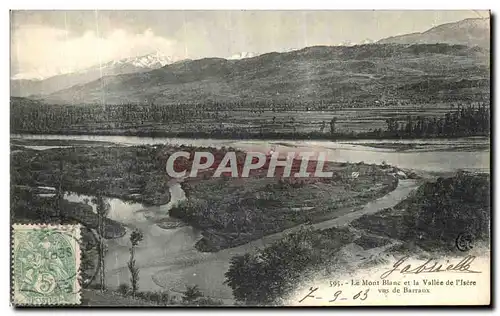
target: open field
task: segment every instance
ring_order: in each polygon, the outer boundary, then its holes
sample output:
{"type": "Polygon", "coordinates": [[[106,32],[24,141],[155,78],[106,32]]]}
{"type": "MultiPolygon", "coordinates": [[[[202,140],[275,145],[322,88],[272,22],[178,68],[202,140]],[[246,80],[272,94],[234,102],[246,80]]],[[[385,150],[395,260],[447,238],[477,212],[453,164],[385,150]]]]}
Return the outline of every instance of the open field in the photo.
{"type": "MultiPolygon", "coordinates": [[[[96,117],[96,120],[78,122],[62,121],[43,128],[42,132],[68,134],[115,134],[119,135],[148,134],[173,135],[187,133],[219,133],[228,135],[235,134],[257,135],[263,133],[297,135],[310,133],[319,134],[314,137],[330,138],[330,123],[331,119],[336,118],[335,129],[336,133],[343,134],[368,132],[379,129],[383,130],[387,128],[386,120],[391,118],[403,123],[409,115],[416,117],[421,116],[429,119],[440,118],[451,110],[451,103],[427,103],[425,104],[413,104],[394,106],[381,105],[358,108],[339,108],[320,110],[306,110],[307,106],[302,106],[295,110],[275,111],[267,109],[258,110],[254,109],[222,110],[205,110],[201,113],[195,110],[188,110],[185,116],[178,120],[163,122],[155,120],[132,120],[107,118],[104,113],[96,117]]],[[[21,128],[14,132],[37,132],[34,130],[26,130],[21,128]]],[[[71,107],[66,110],[71,111],[71,107]]]]}
{"type": "MultiPolygon", "coordinates": [[[[288,133],[324,133],[326,138],[330,133],[329,123],[333,117],[337,118],[336,129],[338,133],[367,132],[377,129],[383,129],[387,127],[386,120],[391,117],[399,121],[404,121],[408,115],[420,115],[430,118],[441,117],[451,109],[448,105],[429,105],[418,108],[414,106],[400,107],[372,107],[357,109],[344,109],[320,111],[307,111],[303,110],[276,112],[265,110],[257,112],[253,110],[225,111],[209,111],[205,112],[208,118],[199,118],[192,116],[184,122],[172,123],[165,124],[145,121],[140,126],[133,122],[109,122],[93,125],[92,129],[105,130],[107,126],[111,131],[120,129],[129,130],[138,129],[142,131],[180,133],[194,131],[192,130],[210,132],[216,130],[246,132],[252,134],[263,132],[288,133]]],[[[73,131],[82,131],[89,128],[85,125],[76,125],[72,127],[73,131]]]]}

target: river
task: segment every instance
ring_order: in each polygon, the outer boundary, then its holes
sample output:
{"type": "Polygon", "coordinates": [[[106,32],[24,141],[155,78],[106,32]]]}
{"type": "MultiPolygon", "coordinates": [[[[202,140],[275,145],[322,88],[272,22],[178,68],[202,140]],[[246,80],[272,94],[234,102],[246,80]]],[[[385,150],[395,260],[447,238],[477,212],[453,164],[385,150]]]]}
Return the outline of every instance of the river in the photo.
{"type": "MultiPolygon", "coordinates": [[[[171,201],[166,205],[154,207],[146,207],[138,203],[128,203],[115,198],[107,199],[111,206],[109,217],[124,224],[128,232],[124,237],[108,241],[108,251],[106,257],[106,279],[108,287],[116,287],[123,282],[129,284],[129,272],[127,266],[129,255],[129,235],[132,228],[137,228],[144,232],[144,239],[138,246],[136,253],[136,262],[140,269],[139,289],[144,290],[167,290],[177,292],[184,290],[186,285],[197,285],[205,295],[230,303],[232,299],[231,289],[223,284],[224,274],[229,266],[229,261],[232,256],[262,247],[282,237],[286,232],[270,235],[242,246],[224,250],[214,253],[201,253],[194,248],[194,244],[201,238],[201,232],[189,226],[166,229],[160,228],[155,222],[159,217],[168,219],[168,210],[175,204],[185,199],[181,186],[174,182],[170,184],[171,201]]],[[[381,140],[331,141],[287,141],[157,138],[122,136],[11,135],[12,139],[98,141],[123,145],[168,144],[207,147],[233,147],[240,150],[266,152],[272,149],[281,153],[292,151],[326,152],[328,160],[344,162],[387,163],[401,168],[426,171],[446,172],[460,170],[467,170],[488,172],[490,167],[490,154],[488,149],[484,149],[490,143],[488,138],[465,138],[449,140],[439,139],[385,141],[381,140]],[[365,144],[388,145],[405,145],[412,144],[411,150],[401,151],[396,148],[382,148],[369,146],[365,144]],[[477,149],[478,143],[483,149],[477,149]]],[[[344,225],[363,214],[394,205],[416,188],[416,184],[410,180],[403,180],[397,189],[380,199],[367,204],[363,209],[344,214],[339,214],[338,218],[314,225],[322,229],[338,225],[344,225]]],[[[65,197],[71,201],[80,201],[91,200],[90,196],[70,194],[65,197]]],[[[28,146],[33,149],[44,150],[62,146],[39,146],[35,145],[28,146]]]]}
{"type": "MultiPolygon", "coordinates": [[[[477,137],[450,139],[429,139],[385,140],[316,141],[301,140],[293,141],[253,140],[196,139],[186,138],[160,138],[125,136],[74,135],[28,135],[12,134],[11,139],[56,140],[95,141],[125,145],[165,144],[208,147],[231,147],[245,151],[269,152],[271,149],[284,154],[288,152],[325,152],[328,160],[342,162],[360,162],[380,164],[384,162],[401,168],[440,172],[446,172],[458,170],[481,171],[486,171],[490,169],[490,159],[489,145],[489,139],[485,137],[477,137]],[[400,146],[412,145],[411,149],[402,151],[395,148],[380,148],[381,145],[400,146]],[[375,144],[370,147],[365,144],[375,144]]],[[[60,146],[34,146],[28,147],[39,150],[62,147],[60,146]]]]}

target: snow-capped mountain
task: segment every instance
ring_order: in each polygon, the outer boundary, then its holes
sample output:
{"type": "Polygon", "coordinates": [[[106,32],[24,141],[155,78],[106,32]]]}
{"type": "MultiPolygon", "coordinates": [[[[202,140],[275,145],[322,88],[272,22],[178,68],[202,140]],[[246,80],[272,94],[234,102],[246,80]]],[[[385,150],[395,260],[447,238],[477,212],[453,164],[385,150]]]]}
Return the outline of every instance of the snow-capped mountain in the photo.
{"type": "Polygon", "coordinates": [[[160,68],[169,64],[171,64],[175,61],[171,57],[164,55],[159,52],[154,53],[136,57],[132,57],[119,60],[111,62],[111,66],[128,64],[136,67],[143,68],[155,69],[160,68]]]}
{"type": "Polygon", "coordinates": [[[371,44],[374,43],[374,40],[370,39],[371,38],[367,38],[360,42],[361,45],[367,44],[371,44]]]}
{"type": "MultiPolygon", "coordinates": [[[[260,53],[252,52],[241,52],[234,54],[226,59],[231,60],[238,60],[248,58],[256,57],[263,54],[260,53]]],[[[290,51],[300,50],[297,48],[284,48],[276,51],[276,52],[281,53],[292,52],[290,51]]]]}
{"type": "Polygon", "coordinates": [[[277,51],[280,53],[285,53],[294,51],[299,50],[301,49],[299,48],[283,48],[277,51]]]}
{"type": "Polygon", "coordinates": [[[355,44],[350,41],[351,40],[346,40],[341,42],[336,46],[354,46],[355,44]]]}
{"type": "Polygon", "coordinates": [[[165,55],[160,52],[156,52],[145,55],[120,59],[107,62],[100,65],[95,65],[85,69],[78,71],[78,73],[83,73],[96,70],[103,71],[112,75],[136,72],[147,71],[160,68],[170,64],[175,63],[172,57],[165,55]]]}
{"type": "Polygon", "coordinates": [[[155,52],[146,55],[115,60],[111,61],[74,72],[70,72],[42,79],[37,78],[29,79],[25,79],[19,75],[14,76],[11,81],[11,96],[20,96],[22,97],[34,95],[45,95],[77,85],[84,84],[98,79],[102,76],[107,76],[141,72],[149,71],[160,68],[164,66],[175,62],[172,57],[167,56],[159,52],[155,52]]]}
{"type": "Polygon", "coordinates": [[[233,55],[227,58],[227,59],[232,60],[242,59],[255,57],[259,55],[258,53],[250,52],[241,52],[239,53],[233,54],[233,55]]]}

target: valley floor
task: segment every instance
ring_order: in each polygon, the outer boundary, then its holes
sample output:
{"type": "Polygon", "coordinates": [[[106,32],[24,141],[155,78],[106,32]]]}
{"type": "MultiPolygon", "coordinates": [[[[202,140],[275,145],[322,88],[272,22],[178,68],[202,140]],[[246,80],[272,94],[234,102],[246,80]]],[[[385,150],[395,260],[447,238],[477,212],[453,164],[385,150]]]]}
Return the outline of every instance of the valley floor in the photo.
{"type": "MultiPolygon", "coordinates": [[[[419,240],[428,242],[416,245],[414,241],[426,228],[428,216],[421,209],[434,201],[428,193],[442,185],[444,192],[451,192],[457,187],[487,187],[489,182],[481,176],[465,173],[453,180],[439,180],[438,175],[419,171],[418,176],[391,166],[360,163],[338,163],[328,162],[325,169],[334,172],[334,178],[325,180],[315,179],[297,183],[255,175],[247,179],[198,177],[182,184],[188,201],[173,206],[170,213],[186,222],[187,226],[161,226],[154,214],[166,219],[165,209],[158,208],[155,212],[135,212],[132,217],[115,218],[116,223],[123,225],[126,232],[107,240],[106,273],[107,286],[112,290],[129,281],[127,263],[129,256],[129,234],[131,229],[138,228],[146,234],[136,251],[137,264],[140,269],[139,289],[146,291],[166,291],[180,296],[187,286],[197,285],[206,297],[221,300],[226,304],[234,304],[232,289],[224,283],[232,258],[246,254],[256,254],[278,243],[286,241],[290,234],[299,233],[304,228],[326,235],[322,238],[335,243],[341,253],[360,266],[380,264],[382,254],[414,251],[423,252],[442,247],[455,232],[446,230],[469,222],[458,218],[459,222],[440,228],[435,228],[419,240]],[[414,227],[415,218],[422,220],[422,226],[414,227]],[[443,240],[442,244],[430,242],[438,237],[443,240]],[[435,231],[446,231],[444,235],[434,236],[435,231]]],[[[47,187],[57,187],[61,182],[65,189],[89,195],[96,194],[96,182],[111,196],[163,206],[171,197],[169,189],[172,184],[167,178],[158,176],[163,171],[165,158],[176,148],[163,145],[119,146],[111,144],[75,143],[71,146],[35,150],[25,146],[41,144],[25,142],[13,142],[11,170],[13,188],[26,187],[36,194],[46,194],[47,187]]],[[[110,301],[129,306],[149,305],[138,300],[122,297],[114,292],[99,293],[94,290],[84,290],[84,296],[88,304],[100,305],[110,301]]],[[[464,208],[463,213],[478,218],[473,212],[480,209],[483,216],[479,232],[483,232],[489,209],[475,207],[489,198],[485,195],[471,194],[475,200],[464,203],[459,200],[465,196],[458,194],[453,202],[464,208]]],[[[24,216],[17,207],[11,207],[11,214],[19,220],[24,216]]],[[[27,197],[13,192],[17,205],[27,197]]],[[[42,145],[61,145],[53,141],[42,145]]]]}

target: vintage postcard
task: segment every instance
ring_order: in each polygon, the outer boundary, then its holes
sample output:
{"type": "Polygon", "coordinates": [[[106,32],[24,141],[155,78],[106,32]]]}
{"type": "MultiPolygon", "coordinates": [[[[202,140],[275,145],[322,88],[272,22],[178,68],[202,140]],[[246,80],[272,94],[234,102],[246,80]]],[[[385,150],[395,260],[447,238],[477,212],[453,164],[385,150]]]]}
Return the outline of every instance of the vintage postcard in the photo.
{"type": "Polygon", "coordinates": [[[11,11],[10,125],[11,303],[16,306],[135,306],[154,307],[187,306],[308,306],[491,305],[490,54],[490,12],[474,10],[452,11],[98,11],[52,11],[11,11]]]}

